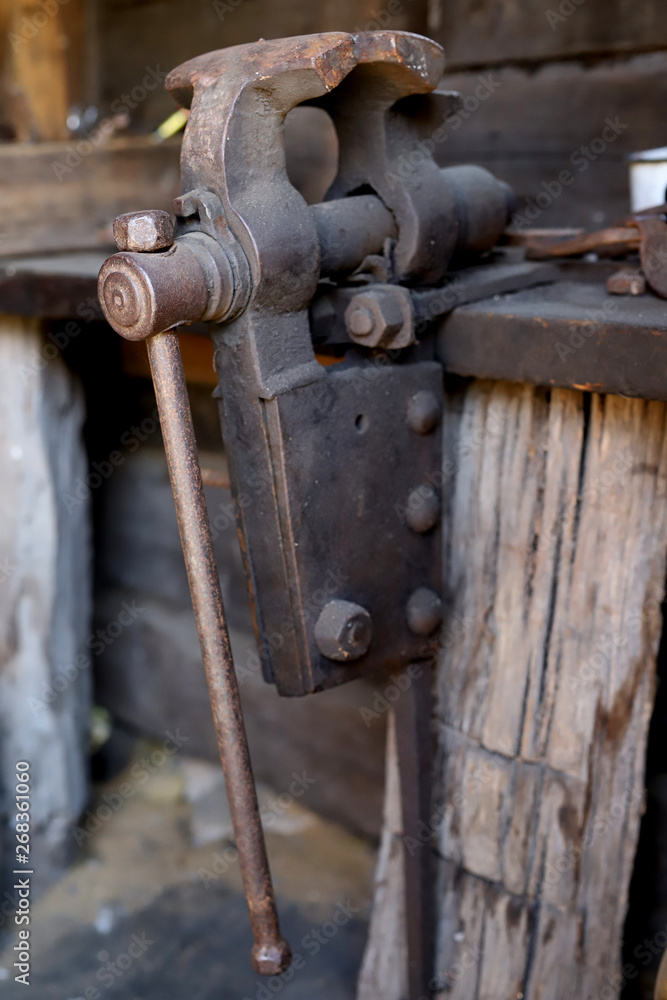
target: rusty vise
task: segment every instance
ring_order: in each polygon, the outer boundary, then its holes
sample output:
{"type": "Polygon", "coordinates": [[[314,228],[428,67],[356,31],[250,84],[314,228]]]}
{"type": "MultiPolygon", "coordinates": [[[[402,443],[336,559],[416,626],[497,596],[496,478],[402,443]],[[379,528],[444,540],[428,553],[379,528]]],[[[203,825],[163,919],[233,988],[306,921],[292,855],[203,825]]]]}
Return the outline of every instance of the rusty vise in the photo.
{"type": "MultiPolygon", "coordinates": [[[[441,47],[420,35],[385,31],[359,34],[333,33],[249,44],[200,56],[171,71],[165,85],[189,114],[182,147],[182,195],[175,200],[176,225],[166,213],[149,211],[119,217],[113,227],[120,252],[106,261],[99,275],[99,296],[107,321],[125,338],[147,342],[182,538],[255,939],[253,961],[258,972],[274,975],[289,964],[289,949],[280,934],[215,564],[176,330],[184,324],[207,320],[215,348],[220,414],[264,675],[284,695],[304,695],[379,671],[403,671],[436,655],[441,617],[440,525],[442,372],[428,322],[452,307],[445,290],[449,270],[494,247],[512,214],[512,193],[505,185],[479,166],[440,168],[433,159],[432,135],[459,105],[459,95],[436,90],[445,64],[441,47]],[[338,173],[322,204],[308,206],[287,177],[283,136],[284,120],[292,108],[306,102],[326,110],[335,125],[339,146],[338,173]],[[315,357],[318,346],[336,362],[325,366],[315,357]]],[[[424,691],[402,710],[405,823],[414,823],[428,796],[428,766],[416,736],[428,729],[428,706],[424,691]]],[[[415,998],[427,992],[429,975],[428,873],[408,863],[410,993],[415,998]]]]}

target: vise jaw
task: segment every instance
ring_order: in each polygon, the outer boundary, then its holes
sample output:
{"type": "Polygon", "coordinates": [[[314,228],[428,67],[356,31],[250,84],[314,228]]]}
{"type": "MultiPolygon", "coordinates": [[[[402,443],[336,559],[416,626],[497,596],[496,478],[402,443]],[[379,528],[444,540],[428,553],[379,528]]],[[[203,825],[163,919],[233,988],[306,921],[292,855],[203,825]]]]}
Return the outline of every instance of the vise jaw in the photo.
{"type": "Polygon", "coordinates": [[[100,297],[107,319],[122,335],[136,340],[196,320],[207,319],[215,348],[220,414],[264,675],[284,695],[299,695],[328,688],[367,673],[403,667],[433,654],[440,622],[440,527],[442,375],[426,325],[415,326],[412,290],[442,284],[455,256],[494,247],[508,220],[509,190],[477,167],[440,169],[432,158],[430,138],[457,104],[457,95],[435,91],[445,65],[442,49],[431,40],[407,33],[384,31],[358,34],[336,33],[261,42],[202,55],[173,70],[166,84],[181,106],[191,109],[181,151],[183,193],[176,201],[175,242],[148,247],[149,253],[123,252],[107,260],[100,274],[100,297]],[[283,137],[284,120],[293,107],[308,102],[324,109],[333,119],[339,142],[339,170],[323,204],[309,207],[287,178],[283,137]],[[334,363],[321,365],[313,348],[314,329],[321,329],[323,310],[330,319],[326,343],[337,345],[334,363]]]}

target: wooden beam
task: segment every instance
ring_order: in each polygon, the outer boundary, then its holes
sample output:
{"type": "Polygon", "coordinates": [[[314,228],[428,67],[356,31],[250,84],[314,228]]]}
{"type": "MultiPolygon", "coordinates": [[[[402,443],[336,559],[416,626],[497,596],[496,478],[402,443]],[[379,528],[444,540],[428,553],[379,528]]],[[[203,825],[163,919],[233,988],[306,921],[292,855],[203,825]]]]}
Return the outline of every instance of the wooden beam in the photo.
{"type": "MultiPolygon", "coordinates": [[[[63,874],[75,848],[70,830],[88,801],[89,719],[92,694],[92,665],[89,638],[92,625],[92,596],[90,534],[90,489],[72,510],[65,500],[87,482],[88,464],[82,437],[85,414],[83,395],[78,379],[69,372],[54,346],[43,335],[38,320],[0,315],[0,446],[3,454],[0,502],[0,795],[5,803],[14,803],[17,760],[30,762],[32,801],[32,858],[38,859],[32,884],[34,895],[63,874]]],[[[7,823],[6,853],[0,857],[0,895],[6,900],[15,880],[9,880],[17,842],[7,823]]],[[[3,928],[13,927],[4,910],[3,928]]]]}
{"type": "MultiPolygon", "coordinates": [[[[267,39],[329,31],[373,30],[381,27],[425,33],[427,0],[321,0],[317,3],[306,3],[302,0],[209,0],[147,0],[141,3],[129,3],[125,0],[108,0],[100,9],[102,98],[110,103],[138,85],[149,67],[167,71],[185,60],[211,50],[256,41],[260,35],[267,39]]],[[[132,112],[133,120],[156,124],[174,109],[173,99],[161,88],[150,93],[132,112]]]]}
{"type": "Polygon", "coordinates": [[[10,118],[18,140],[57,140],[68,138],[67,118],[70,107],[83,99],[83,69],[86,31],[85,18],[87,4],[86,0],[40,0],[13,0],[7,20],[10,91],[10,118]]]}
{"type": "Polygon", "coordinates": [[[532,215],[532,226],[582,226],[593,229],[611,225],[629,211],[628,155],[635,151],[665,145],[665,130],[659,111],[667,100],[667,52],[602,63],[589,69],[576,62],[547,66],[533,72],[512,68],[445,74],[442,85],[461,92],[467,102],[462,113],[449,121],[445,141],[437,142],[435,155],[441,164],[476,163],[486,167],[515,188],[520,216],[532,215]],[[563,171],[570,172],[563,185],[559,177],[563,171]]]}
{"type": "Polygon", "coordinates": [[[151,207],[171,211],[173,199],[178,192],[180,183],[179,160],[180,143],[176,140],[158,146],[143,138],[107,139],[96,130],[88,140],[73,140],[67,143],[14,144],[0,145],[0,219],[4,237],[0,242],[0,257],[27,253],[113,247],[111,224],[119,213],[151,207]]]}
{"type": "MultiPolygon", "coordinates": [[[[438,952],[435,974],[437,1000],[471,1000],[522,996],[527,1000],[559,1000],[563,997],[616,996],[621,986],[621,943],[643,802],[647,730],[653,705],[667,546],[664,482],[667,472],[667,407],[662,403],[475,381],[463,387],[453,384],[447,397],[445,424],[445,615],[437,680],[439,756],[434,773],[435,806],[420,850],[436,852],[439,859],[438,952]]],[[[376,966],[385,946],[378,935],[387,923],[401,872],[382,860],[389,883],[378,887],[367,960],[376,966]]],[[[388,1000],[401,998],[395,964],[387,954],[381,994],[388,1000]]]]}
{"type": "Polygon", "coordinates": [[[636,52],[667,47],[667,7],[661,3],[629,3],[625,0],[492,0],[431,0],[429,32],[446,47],[449,67],[494,65],[511,61],[524,63],[567,58],[580,55],[636,52]]]}

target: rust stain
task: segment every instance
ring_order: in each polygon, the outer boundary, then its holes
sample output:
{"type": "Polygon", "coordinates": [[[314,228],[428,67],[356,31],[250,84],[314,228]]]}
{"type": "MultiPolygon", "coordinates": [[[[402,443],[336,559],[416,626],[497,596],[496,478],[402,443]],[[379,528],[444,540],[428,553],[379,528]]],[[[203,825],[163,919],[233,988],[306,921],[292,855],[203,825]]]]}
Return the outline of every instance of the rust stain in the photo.
{"type": "Polygon", "coordinates": [[[616,695],[612,706],[607,717],[605,738],[607,743],[614,743],[620,741],[627,731],[630,721],[634,703],[645,668],[645,659],[641,656],[636,662],[632,673],[628,676],[616,695]]]}
{"type": "Polygon", "coordinates": [[[639,475],[646,474],[654,477],[658,475],[659,471],[659,467],[655,464],[642,463],[638,463],[632,466],[631,470],[631,475],[639,475]]]}
{"type": "Polygon", "coordinates": [[[602,383],[589,383],[591,382],[581,384],[573,383],[573,388],[584,391],[591,392],[602,392],[604,387],[602,383]]]}
{"type": "Polygon", "coordinates": [[[507,923],[510,929],[517,927],[520,923],[523,913],[523,908],[520,902],[514,899],[510,899],[508,902],[506,912],[506,917],[507,923]]]}
{"type": "Polygon", "coordinates": [[[547,922],[545,928],[543,936],[543,944],[546,945],[551,941],[554,935],[556,924],[554,917],[550,917],[547,922]]]}

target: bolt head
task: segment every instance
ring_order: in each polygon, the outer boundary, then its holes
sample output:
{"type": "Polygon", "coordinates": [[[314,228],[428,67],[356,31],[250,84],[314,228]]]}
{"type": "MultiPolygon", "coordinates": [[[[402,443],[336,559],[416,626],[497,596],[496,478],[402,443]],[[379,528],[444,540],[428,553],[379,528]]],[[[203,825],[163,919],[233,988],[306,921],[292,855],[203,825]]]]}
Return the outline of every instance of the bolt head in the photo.
{"type": "Polygon", "coordinates": [[[442,603],[438,595],[432,590],[428,588],[418,588],[410,597],[407,604],[406,612],[409,629],[415,634],[421,636],[431,635],[442,622],[442,603]]]}
{"type": "Polygon", "coordinates": [[[353,309],[351,313],[347,316],[347,324],[349,332],[358,337],[366,337],[373,332],[375,325],[375,319],[370,310],[362,306],[358,306],[353,309]]]}
{"type": "Polygon", "coordinates": [[[338,599],[328,602],[322,610],[316,623],[314,631],[315,640],[320,651],[326,658],[341,662],[352,661],[361,658],[368,650],[372,637],[372,620],[368,612],[361,605],[338,599]]]}
{"type": "Polygon", "coordinates": [[[141,252],[152,252],[165,249],[171,246],[174,241],[174,227],[170,214],[161,210],[149,210],[142,212],[127,213],[115,218],[113,225],[113,234],[118,249],[122,251],[141,252]]]}
{"type": "Polygon", "coordinates": [[[413,395],[408,404],[407,418],[409,426],[417,433],[424,435],[430,433],[439,425],[441,418],[441,405],[435,393],[429,390],[422,390],[413,395]]]}
{"type": "Polygon", "coordinates": [[[413,340],[411,323],[406,322],[406,311],[408,307],[404,298],[404,291],[392,286],[372,286],[365,290],[354,295],[348,305],[344,317],[347,331],[351,340],[360,342],[367,347],[376,347],[405,346],[413,340]]]}

